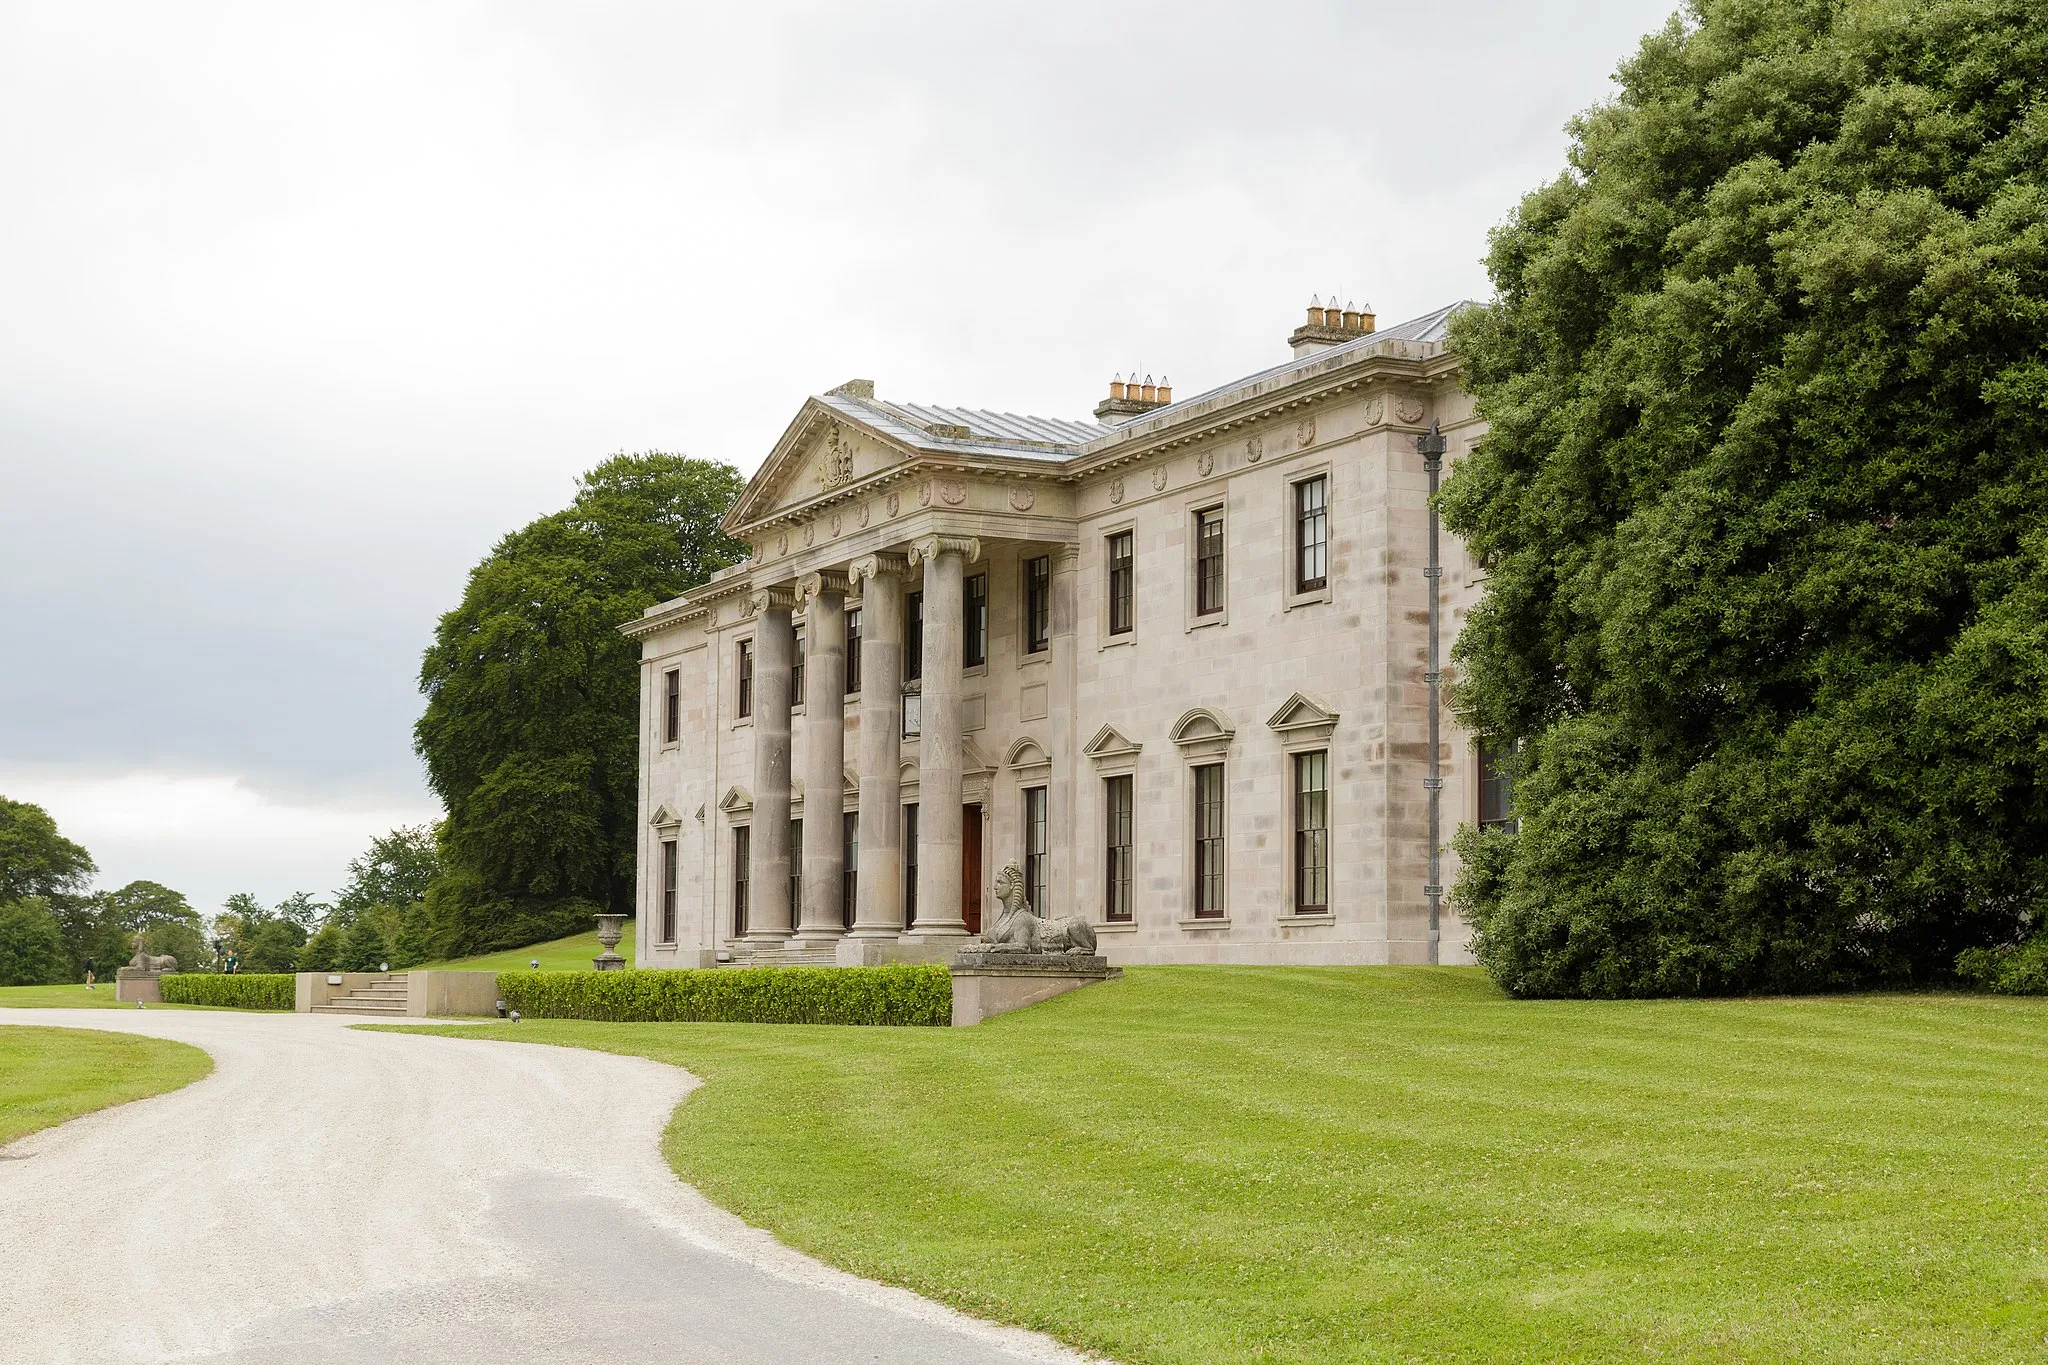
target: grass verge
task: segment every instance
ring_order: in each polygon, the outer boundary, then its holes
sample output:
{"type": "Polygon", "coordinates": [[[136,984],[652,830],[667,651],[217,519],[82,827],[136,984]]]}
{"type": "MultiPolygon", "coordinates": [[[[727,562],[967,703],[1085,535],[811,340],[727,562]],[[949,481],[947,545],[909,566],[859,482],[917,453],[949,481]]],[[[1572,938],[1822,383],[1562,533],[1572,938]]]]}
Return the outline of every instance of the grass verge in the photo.
{"type": "Polygon", "coordinates": [[[0,1008],[135,1008],[132,1003],[124,1004],[115,1000],[115,983],[110,979],[89,990],[81,983],[28,986],[0,987],[0,1008]]]}
{"type": "MultiPolygon", "coordinates": [[[[544,943],[474,957],[427,964],[409,970],[484,970],[498,972],[531,970],[531,959],[539,958],[542,971],[594,971],[593,959],[603,951],[594,929],[586,933],[544,943]]],[[[623,927],[623,937],[615,950],[625,957],[629,968],[636,965],[635,920],[627,919],[623,927]]]]}
{"type": "Polygon", "coordinates": [[[0,1144],[102,1108],[174,1090],[204,1077],[213,1069],[211,1059],[199,1048],[168,1040],[88,1029],[0,1025],[0,1144]]]}
{"type": "Polygon", "coordinates": [[[556,1043],[645,1056],[681,1065],[709,1082],[677,1112],[664,1140],[671,1166],[720,1204],[826,1261],[1134,1363],[1566,1360],[2017,1360],[2048,1350],[2048,1001],[1938,995],[1701,1002],[1508,1002],[1474,970],[1132,968],[1125,977],[968,1030],[538,1021],[448,1031],[456,1036],[556,1043]]]}

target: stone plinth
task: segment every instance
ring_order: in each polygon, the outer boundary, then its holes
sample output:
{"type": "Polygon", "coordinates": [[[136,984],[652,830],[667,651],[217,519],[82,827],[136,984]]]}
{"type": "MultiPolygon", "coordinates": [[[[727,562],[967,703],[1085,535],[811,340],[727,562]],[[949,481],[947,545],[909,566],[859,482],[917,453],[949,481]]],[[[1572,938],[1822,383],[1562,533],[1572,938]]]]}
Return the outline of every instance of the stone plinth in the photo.
{"type": "Polygon", "coordinates": [[[951,965],[954,1026],[973,1025],[1000,1014],[1033,1005],[1079,987],[1121,977],[1122,969],[1110,965],[1105,957],[1074,954],[1031,954],[969,950],[958,952],[951,965]]]}
{"type": "Polygon", "coordinates": [[[116,970],[115,999],[122,1002],[162,1003],[161,984],[162,973],[124,965],[116,970]]]}

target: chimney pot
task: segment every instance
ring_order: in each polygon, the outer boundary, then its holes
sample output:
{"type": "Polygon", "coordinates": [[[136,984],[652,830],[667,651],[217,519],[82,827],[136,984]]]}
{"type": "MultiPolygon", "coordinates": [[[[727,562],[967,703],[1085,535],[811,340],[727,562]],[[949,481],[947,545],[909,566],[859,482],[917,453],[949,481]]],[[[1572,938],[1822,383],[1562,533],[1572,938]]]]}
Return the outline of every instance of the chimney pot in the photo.
{"type": "Polygon", "coordinates": [[[1307,311],[1307,326],[1324,326],[1324,310],[1321,304],[1319,296],[1313,296],[1307,311]]]}
{"type": "Polygon", "coordinates": [[[1164,376],[1157,389],[1158,401],[1162,404],[1171,403],[1171,389],[1170,382],[1164,376]]]}
{"type": "Polygon", "coordinates": [[[1109,398],[1122,400],[1125,396],[1125,386],[1119,373],[1111,382],[1109,389],[1109,398]]]}
{"type": "Polygon", "coordinates": [[[1367,333],[1371,333],[1376,330],[1376,317],[1369,302],[1360,313],[1360,331],[1367,333]]]}
{"type": "Polygon", "coordinates": [[[1150,402],[1157,402],[1157,389],[1149,374],[1143,383],[1141,393],[1141,401],[1150,402]]]}
{"type": "Polygon", "coordinates": [[[1342,312],[1342,326],[1346,331],[1360,331],[1360,315],[1355,307],[1347,306],[1342,312]]]}

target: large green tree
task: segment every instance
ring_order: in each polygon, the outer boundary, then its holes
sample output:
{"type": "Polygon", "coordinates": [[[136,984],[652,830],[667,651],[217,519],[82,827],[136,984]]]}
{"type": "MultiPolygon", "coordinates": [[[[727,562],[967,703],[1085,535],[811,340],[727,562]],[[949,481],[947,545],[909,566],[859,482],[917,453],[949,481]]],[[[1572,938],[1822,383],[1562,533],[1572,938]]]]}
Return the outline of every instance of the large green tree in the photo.
{"type": "Polygon", "coordinates": [[[1576,120],[1569,171],[1525,199],[1491,244],[1495,304],[1462,317],[1453,338],[1490,432],[1447,482],[1444,511],[1490,575],[1458,647],[1457,706],[1479,731],[1518,750],[1518,833],[1460,836],[1467,866],[1458,894],[1486,966],[1514,993],[1606,995],[1816,989],[1944,977],[1960,951],[2024,936],[2048,910],[2048,12],[2037,0],[1700,0],[1621,67],[1618,97],[1576,120]]]}
{"type": "Polygon", "coordinates": [[[44,899],[83,895],[96,868],[86,849],[60,835],[55,821],[39,806],[0,797],[0,904],[34,897],[44,899]]]}
{"type": "Polygon", "coordinates": [[[440,834],[446,866],[427,897],[440,951],[450,955],[513,946],[582,926],[597,908],[630,910],[637,793],[637,651],[617,628],[647,607],[694,586],[744,554],[744,546],[724,535],[719,524],[742,485],[737,473],[725,465],[660,453],[613,456],[584,476],[571,506],[507,536],[471,574],[461,605],[442,618],[420,673],[428,704],[414,734],[431,783],[448,812],[440,834]]]}

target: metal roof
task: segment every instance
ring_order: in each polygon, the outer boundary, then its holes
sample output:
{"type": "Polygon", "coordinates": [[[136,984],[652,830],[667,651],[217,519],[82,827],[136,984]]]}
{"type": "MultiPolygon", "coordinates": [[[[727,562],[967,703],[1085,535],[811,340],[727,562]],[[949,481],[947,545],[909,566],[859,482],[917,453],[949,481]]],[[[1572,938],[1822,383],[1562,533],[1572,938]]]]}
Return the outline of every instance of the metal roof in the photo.
{"type": "Polygon", "coordinates": [[[913,446],[957,451],[994,450],[1008,455],[1060,461],[1074,454],[1083,443],[1108,433],[1112,429],[1097,423],[934,405],[899,403],[836,392],[818,396],[818,401],[913,446]],[[934,428],[963,428],[968,435],[939,434],[934,428]]]}
{"type": "MultiPolygon", "coordinates": [[[[1450,317],[1472,303],[1462,300],[1412,320],[1379,329],[1351,341],[1330,346],[1167,405],[1134,416],[1118,427],[1141,421],[1152,425],[1221,396],[1279,379],[1296,370],[1327,364],[1333,359],[1369,352],[1376,344],[1394,340],[1439,344],[1447,339],[1450,317]]],[[[1101,428],[1097,435],[1107,434],[1116,428],[1101,428]]]]}

